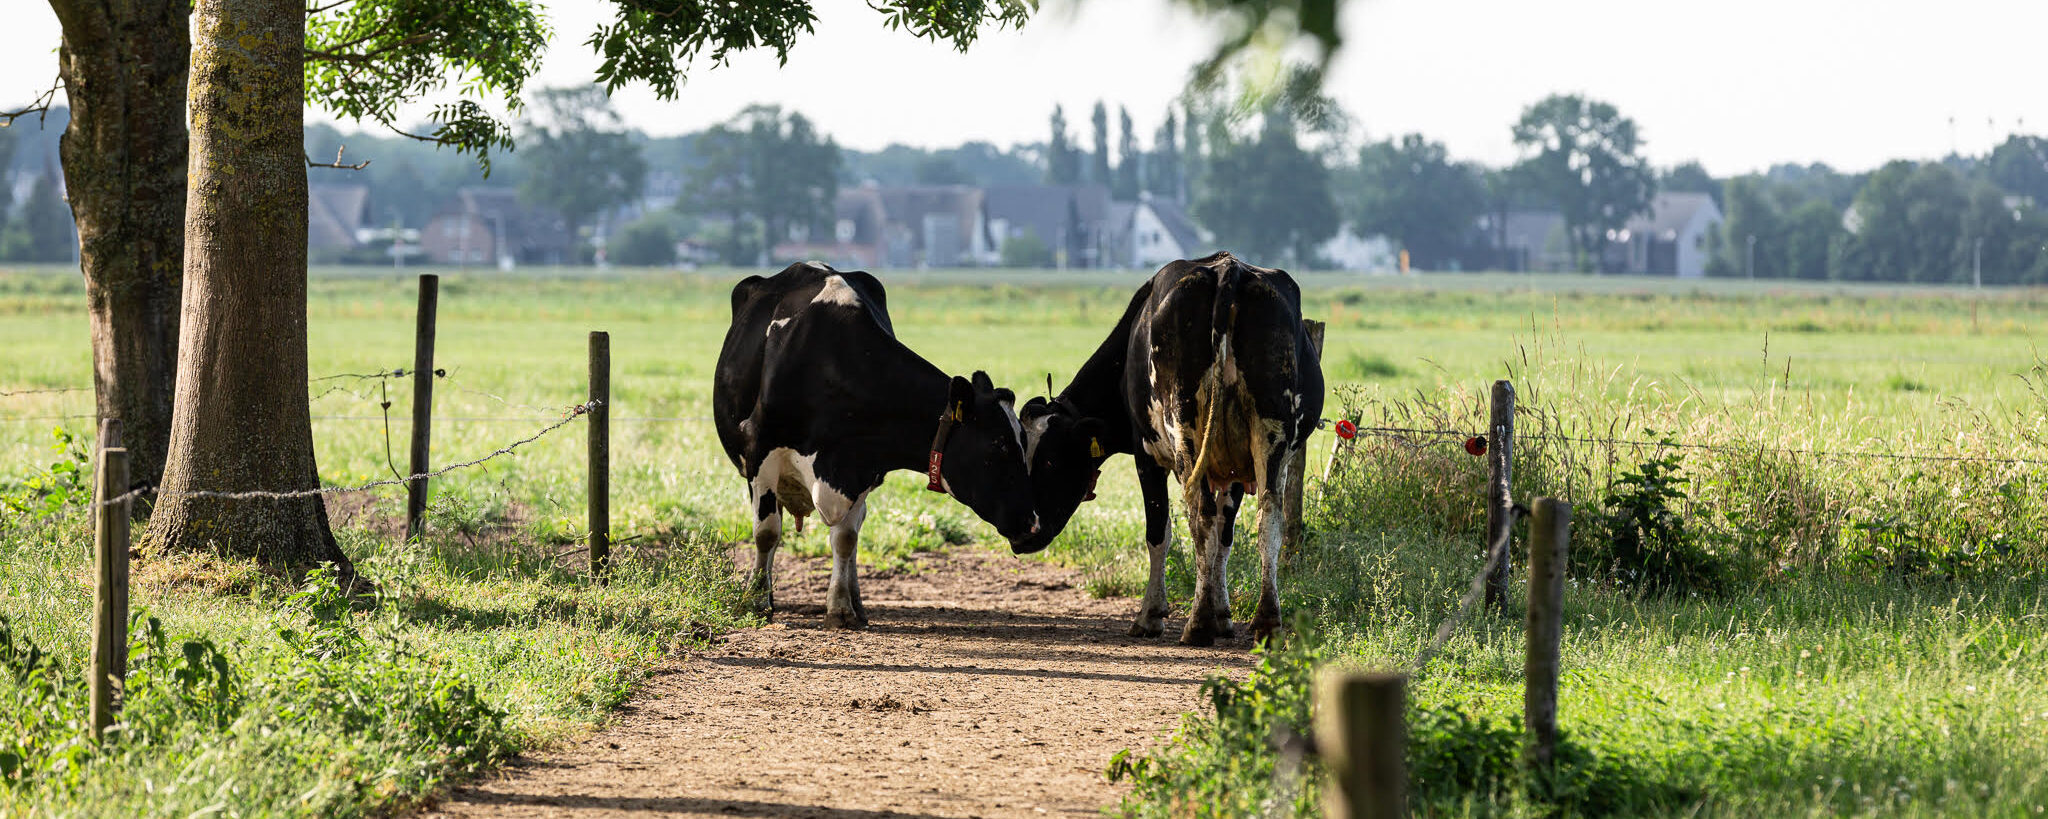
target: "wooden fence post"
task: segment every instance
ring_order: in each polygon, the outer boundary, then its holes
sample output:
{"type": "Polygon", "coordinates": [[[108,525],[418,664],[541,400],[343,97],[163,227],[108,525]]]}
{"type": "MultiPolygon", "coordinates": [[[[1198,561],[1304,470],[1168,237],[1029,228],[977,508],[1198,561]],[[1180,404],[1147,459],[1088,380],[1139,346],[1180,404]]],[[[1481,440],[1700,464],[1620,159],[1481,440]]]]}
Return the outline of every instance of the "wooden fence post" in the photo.
{"type": "Polygon", "coordinates": [[[1324,789],[1324,815],[1333,819],[1394,819],[1405,815],[1405,674],[1368,674],[1327,670],[1318,674],[1314,695],[1314,735],[1318,751],[1331,774],[1324,789]]]}
{"type": "MultiPolygon", "coordinates": [[[[1303,533],[1302,517],[1306,480],[1306,439],[1299,449],[1289,456],[1287,471],[1291,482],[1287,487],[1284,499],[1283,551],[1291,554],[1297,552],[1303,533]]],[[[1304,326],[1317,361],[1321,361],[1324,344],[1325,326],[1322,321],[1304,320],[1304,326]]]]}
{"type": "MultiPolygon", "coordinates": [[[[98,439],[95,445],[95,451],[124,448],[124,433],[122,421],[115,418],[101,418],[98,439]]],[[[94,481],[94,520],[97,527],[99,505],[105,502],[106,496],[101,494],[102,489],[98,483],[99,477],[95,472],[94,481]]],[[[97,560],[97,545],[89,556],[97,560]]],[[[127,491],[125,486],[121,491],[127,491]]]]}
{"type": "Polygon", "coordinates": [[[609,523],[609,454],[610,364],[609,336],[607,332],[594,331],[589,334],[589,399],[593,404],[588,420],[588,472],[589,554],[591,578],[600,585],[607,584],[610,558],[609,523]]]}
{"type": "Polygon", "coordinates": [[[1515,393],[1512,382],[1500,379],[1492,385],[1487,450],[1489,472],[1485,548],[1493,550],[1498,543],[1498,553],[1491,556],[1495,566],[1487,582],[1485,597],[1486,606],[1498,612],[1505,612],[1513,551],[1509,545],[1513,519],[1512,473],[1513,463],[1515,393]]]}
{"type": "Polygon", "coordinates": [[[1534,501],[1530,529],[1528,603],[1526,619],[1525,700],[1525,725],[1529,736],[1524,759],[1531,770],[1545,775],[1552,769],[1557,731],[1556,718],[1562,624],[1562,608],[1572,509],[1570,504],[1548,497],[1534,501]]]}
{"type": "Polygon", "coordinates": [[[113,722],[118,694],[124,680],[127,659],[128,591],[128,559],[131,499],[108,502],[124,495],[129,491],[128,452],[119,445],[120,421],[109,419],[102,424],[102,441],[113,440],[117,446],[102,448],[99,453],[94,511],[95,527],[95,590],[92,623],[93,645],[89,682],[89,712],[92,735],[97,740],[113,722]]]}
{"type": "MultiPolygon", "coordinates": [[[[416,325],[410,468],[409,475],[420,475],[430,471],[431,416],[434,372],[434,352],[437,318],[438,274],[424,274],[419,277],[419,297],[416,325]]],[[[422,536],[428,493],[428,481],[424,477],[409,482],[407,489],[407,539],[416,539],[422,536]]]]}

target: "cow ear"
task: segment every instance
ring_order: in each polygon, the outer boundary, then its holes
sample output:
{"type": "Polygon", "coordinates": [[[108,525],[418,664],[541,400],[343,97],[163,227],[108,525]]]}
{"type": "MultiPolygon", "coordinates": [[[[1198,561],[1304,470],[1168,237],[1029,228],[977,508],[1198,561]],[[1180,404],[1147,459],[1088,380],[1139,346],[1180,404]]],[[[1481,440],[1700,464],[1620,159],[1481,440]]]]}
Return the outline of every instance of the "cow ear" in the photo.
{"type": "Polygon", "coordinates": [[[993,392],[997,402],[1014,405],[1015,403],[1015,395],[1013,391],[1007,388],[995,388],[993,392]]]}
{"type": "Polygon", "coordinates": [[[1028,401],[1019,409],[1018,413],[1020,420],[1034,420],[1051,413],[1050,403],[1044,397],[1034,397],[1028,401]]]}
{"type": "Polygon", "coordinates": [[[973,385],[965,378],[955,375],[952,379],[948,401],[947,417],[957,422],[966,421],[973,413],[975,392],[973,385]]]}
{"type": "Polygon", "coordinates": [[[990,378],[985,371],[978,370],[973,373],[972,380],[972,385],[980,390],[991,391],[995,390],[995,386],[990,378]]]}

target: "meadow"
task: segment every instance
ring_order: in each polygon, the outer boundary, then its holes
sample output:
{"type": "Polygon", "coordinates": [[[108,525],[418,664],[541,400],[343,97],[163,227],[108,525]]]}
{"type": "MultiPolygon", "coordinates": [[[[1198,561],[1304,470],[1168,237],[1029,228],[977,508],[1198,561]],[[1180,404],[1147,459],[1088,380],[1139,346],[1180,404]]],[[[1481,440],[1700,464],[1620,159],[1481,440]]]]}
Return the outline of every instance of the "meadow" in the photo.
{"type": "MultiPolygon", "coordinates": [[[[1528,783],[1513,768],[1520,681],[1520,617],[1474,616],[1411,684],[1415,806],[1432,815],[1515,815],[1553,808],[1614,815],[2035,815],[2048,806],[2048,601],[2043,595],[2048,407],[2038,346],[2048,293],[1488,274],[1399,278],[1304,274],[1304,313],[1328,322],[1329,416],[1416,430],[1478,430],[1490,381],[1514,378],[1522,400],[1516,496],[1557,495],[1578,504],[1560,720],[1573,749],[1560,781],[1528,783]],[[2031,461],[1924,461],[1815,454],[1885,453],[2031,461]]],[[[667,653],[745,621],[725,550],[748,532],[741,486],[708,421],[710,379],[737,271],[442,271],[435,461],[466,460],[538,431],[582,399],[587,331],[610,331],[614,354],[613,528],[621,574],[608,590],[579,580],[584,441],[576,423],[502,458],[436,481],[427,538],[403,543],[401,492],[331,498],[337,534],[385,593],[357,611],[236,563],[204,555],[141,561],[135,598],[171,636],[218,652],[240,692],[226,705],[166,683],[166,711],[196,716],[98,752],[70,738],[64,692],[84,660],[89,539],[73,467],[90,444],[90,391],[0,395],[0,606],[10,647],[7,703],[25,741],[0,751],[8,804],[62,814],[118,804],[149,812],[351,812],[405,805],[455,775],[596,724],[667,653]],[[396,704],[378,711],[349,704],[364,694],[396,704]]],[[[1320,664],[1402,668],[1451,610],[1477,564],[1480,466],[1444,434],[1367,438],[1309,491],[1309,542],[1285,564],[1286,605],[1305,617],[1250,681],[1218,683],[1215,709],[1190,716],[1172,741],[1114,772],[1137,780],[1127,813],[1236,815],[1275,798],[1271,730],[1302,725],[1306,675],[1320,664]]],[[[1066,380],[1117,319],[1142,273],[940,271],[883,275],[900,338],[950,373],[982,369],[1027,397],[1066,380]]],[[[357,376],[411,366],[413,271],[317,270],[310,300],[315,437],[324,482],[344,486],[390,476],[408,441],[408,381],[357,376]]],[[[0,269],[0,393],[89,386],[82,288],[69,270],[0,269]]],[[[1120,459],[1048,558],[1080,567],[1097,595],[1134,594],[1143,572],[1136,484],[1120,459]]],[[[881,489],[863,536],[863,565],[886,567],[915,552],[996,540],[987,526],[904,473],[881,489]]],[[[1329,439],[1317,437],[1309,474],[1326,475],[1329,439]]],[[[1183,550],[1171,570],[1181,600],[1191,585],[1183,550]]],[[[194,677],[167,648],[166,679],[194,677]]],[[[792,539],[796,550],[823,551],[816,531],[792,539]]]]}

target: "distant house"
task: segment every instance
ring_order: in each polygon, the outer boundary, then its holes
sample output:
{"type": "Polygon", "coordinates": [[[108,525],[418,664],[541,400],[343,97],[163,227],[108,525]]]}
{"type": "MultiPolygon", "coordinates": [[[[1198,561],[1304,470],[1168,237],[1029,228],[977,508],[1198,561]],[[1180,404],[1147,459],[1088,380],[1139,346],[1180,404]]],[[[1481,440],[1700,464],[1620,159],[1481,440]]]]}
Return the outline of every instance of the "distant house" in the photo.
{"type": "Polygon", "coordinates": [[[1205,250],[1212,239],[1194,223],[1182,204],[1176,200],[1152,196],[1141,192],[1139,201],[1133,206],[1127,230],[1130,239],[1128,257],[1130,266],[1142,269],[1153,269],[1175,260],[1198,258],[1207,254],[1205,250]]]}
{"type": "Polygon", "coordinates": [[[883,239],[883,266],[893,268],[961,267],[994,264],[996,247],[988,232],[984,190],[962,185],[885,187],[877,189],[886,223],[883,239]]]}
{"type": "Polygon", "coordinates": [[[880,189],[872,185],[840,189],[835,197],[833,234],[829,237],[812,236],[803,241],[788,241],[776,244],[770,253],[777,264],[812,260],[821,261],[841,269],[875,269],[883,266],[888,220],[880,189]]]}
{"type": "Polygon", "coordinates": [[[1053,251],[1056,266],[1080,268],[1152,268],[1171,260],[1206,255],[1209,237],[1197,227],[1177,201],[1142,196],[1137,202],[1114,202],[1103,186],[1012,185],[982,188],[960,185],[883,187],[872,183],[839,191],[834,203],[834,229],[831,237],[797,235],[774,246],[770,256],[778,263],[817,259],[838,266],[888,268],[968,267],[1000,264],[1005,243],[1031,235],[1053,251]]]}
{"type": "Polygon", "coordinates": [[[460,189],[454,198],[427,225],[421,235],[422,252],[431,262],[450,265],[491,263],[505,269],[515,264],[566,264],[575,261],[575,245],[564,218],[551,210],[522,205],[513,189],[502,187],[468,187],[460,189]]]}
{"type": "Polygon", "coordinates": [[[1555,211],[1526,210],[1507,211],[1504,218],[1491,214],[1481,217],[1477,227],[1485,241],[1498,244],[1499,252],[1498,266],[1504,270],[1519,272],[1563,272],[1575,269],[1569,246],[1569,241],[1563,216],[1555,211]]]}
{"type": "Polygon", "coordinates": [[[369,215],[369,187],[363,184],[319,184],[308,187],[308,251],[315,256],[333,256],[355,249],[363,243],[369,215]]]}
{"type": "Polygon", "coordinates": [[[882,187],[872,183],[839,191],[835,198],[833,231],[830,237],[805,236],[802,230],[793,231],[790,239],[774,245],[770,255],[776,263],[817,260],[840,267],[903,269],[982,266],[995,263],[997,246],[988,232],[984,191],[970,186],[959,185],[882,187]]]}
{"type": "Polygon", "coordinates": [[[1350,224],[1346,224],[1337,234],[1318,247],[1317,254],[1335,270],[1350,272],[1383,273],[1398,272],[1397,250],[1389,239],[1381,235],[1359,236],[1350,224]]]}
{"type": "Polygon", "coordinates": [[[1054,250],[1056,266],[1092,268],[1115,264],[1112,204],[1108,189],[1102,186],[1015,185],[990,187],[985,190],[985,211],[994,249],[999,253],[1003,243],[1028,234],[1035,236],[1054,250]]]}
{"type": "Polygon", "coordinates": [[[1707,236],[1721,225],[1724,216],[1707,193],[1665,192],[1654,196],[1648,213],[1631,218],[1611,244],[1609,252],[1622,254],[1622,269],[1629,272],[1690,278],[1703,277],[1709,256],[1707,236]]]}
{"type": "Polygon", "coordinates": [[[640,197],[635,202],[639,214],[673,208],[682,196],[684,177],[679,171],[664,169],[652,169],[646,174],[640,197]]]}

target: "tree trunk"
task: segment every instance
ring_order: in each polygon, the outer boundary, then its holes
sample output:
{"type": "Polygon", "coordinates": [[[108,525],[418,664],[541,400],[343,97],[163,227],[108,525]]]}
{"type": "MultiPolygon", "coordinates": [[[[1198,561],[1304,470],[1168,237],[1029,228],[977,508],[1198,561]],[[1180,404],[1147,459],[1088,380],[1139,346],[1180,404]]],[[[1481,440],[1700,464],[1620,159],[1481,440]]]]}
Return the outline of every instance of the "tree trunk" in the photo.
{"type": "Polygon", "coordinates": [[[165,478],[148,537],[158,549],[220,549],[293,571],[332,561],[349,580],[353,567],[332,538],[321,497],[228,499],[187,493],[309,490],[319,485],[312,444],[307,377],[307,187],[303,148],[303,74],[304,6],[299,0],[199,0],[195,13],[191,86],[191,151],[187,207],[185,281],[175,404],[165,478]]]}
{"type": "Polygon", "coordinates": [[[82,271],[87,290],[98,417],[123,421],[133,481],[159,484],[169,442],[179,323],[187,168],[186,87],[190,51],[187,0],[133,0],[109,3],[51,0],[64,32],[58,60],[72,117],[59,145],[72,212],[77,225],[82,271]]]}

